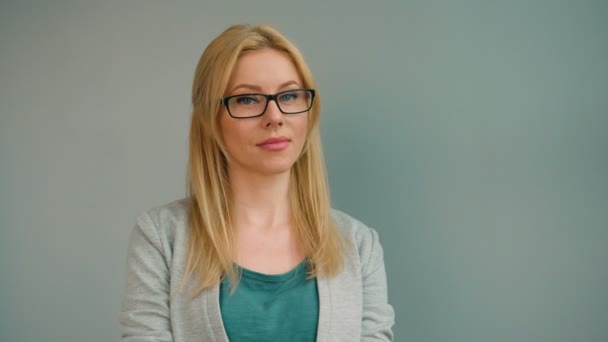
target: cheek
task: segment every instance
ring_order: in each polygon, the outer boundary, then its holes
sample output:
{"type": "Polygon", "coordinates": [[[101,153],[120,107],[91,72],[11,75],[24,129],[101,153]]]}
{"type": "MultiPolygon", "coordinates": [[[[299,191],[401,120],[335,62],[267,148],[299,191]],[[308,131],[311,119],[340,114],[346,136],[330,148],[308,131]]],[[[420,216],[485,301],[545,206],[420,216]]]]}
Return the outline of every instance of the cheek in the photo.
{"type": "Polygon", "coordinates": [[[293,117],[287,117],[290,118],[289,124],[290,128],[299,133],[303,130],[306,130],[308,119],[307,115],[296,114],[295,113],[293,117]]]}
{"type": "Polygon", "coordinates": [[[239,150],[241,150],[244,143],[243,134],[241,134],[237,126],[230,126],[223,129],[223,137],[225,144],[227,148],[231,154],[238,153],[239,150]]]}
{"type": "Polygon", "coordinates": [[[308,127],[308,116],[303,116],[301,120],[298,123],[297,130],[299,135],[304,139],[305,139],[307,133],[308,127]]]}
{"type": "Polygon", "coordinates": [[[240,145],[240,140],[242,136],[239,132],[239,123],[233,120],[229,117],[227,113],[221,113],[220,126],[220,130],[221,136],[228,153],[232,155],[235,151],[235,148],[237,152],[236,146],[240,145]]]}
{"type": "Polygon", "coordinates": [[[294,152],[295,153],[301,154],[307,140],[308,120],[306,116],[301,117],[303,118],[299,118],[293,122],[292,127],[292,133],[296,143],[294,146],[295,149],[294,152]]]}

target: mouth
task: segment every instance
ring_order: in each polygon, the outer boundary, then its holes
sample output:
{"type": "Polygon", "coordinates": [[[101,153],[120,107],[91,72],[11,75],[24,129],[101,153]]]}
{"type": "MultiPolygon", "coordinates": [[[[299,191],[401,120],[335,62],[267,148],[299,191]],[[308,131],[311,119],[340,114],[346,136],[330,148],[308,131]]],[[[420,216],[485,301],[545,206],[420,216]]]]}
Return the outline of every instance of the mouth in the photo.
{"type": "Polygon", "coordinates": [[[274,137],[276,138],[271,138],[264,141],[256,145],[259,147],[265,150],[272,151],[279,151],[284,149],[287,148],[290,142],[290,139],[286,137],[274,137]]]}

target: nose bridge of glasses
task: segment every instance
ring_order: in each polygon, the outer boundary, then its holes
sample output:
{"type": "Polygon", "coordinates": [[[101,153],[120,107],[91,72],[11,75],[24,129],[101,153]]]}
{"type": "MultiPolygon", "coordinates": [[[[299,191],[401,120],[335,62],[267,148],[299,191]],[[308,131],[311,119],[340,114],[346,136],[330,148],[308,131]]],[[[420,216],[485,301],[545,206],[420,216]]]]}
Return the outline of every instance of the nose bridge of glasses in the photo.
{"type": "Polygon", "coordinates": [[[278,95],[279,97],[280,93],[276,94],[273,94],[265,95],[266,99],[265,112],[267,112],[270,105],[270,102],[273,101],[278,110],[282,113],[284,113],[283,109],[281,107],[280,102],[278,99],[278,95]]]}

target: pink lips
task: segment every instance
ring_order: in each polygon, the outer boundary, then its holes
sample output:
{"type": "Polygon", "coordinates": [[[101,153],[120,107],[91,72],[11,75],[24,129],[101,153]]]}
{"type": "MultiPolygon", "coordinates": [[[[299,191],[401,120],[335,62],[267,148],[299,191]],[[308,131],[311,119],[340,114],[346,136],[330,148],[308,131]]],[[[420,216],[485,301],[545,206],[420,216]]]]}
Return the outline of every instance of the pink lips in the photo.
{"type": "Polygon", "coordinates": [[[289,143],[289,139],[286,137],[275,137],[277,138],[272,138],[268,139],[257,145],[258,146],[263,149],[270,151],[279,151],[284,149],[287,148],[287,147],[289,143]]]}

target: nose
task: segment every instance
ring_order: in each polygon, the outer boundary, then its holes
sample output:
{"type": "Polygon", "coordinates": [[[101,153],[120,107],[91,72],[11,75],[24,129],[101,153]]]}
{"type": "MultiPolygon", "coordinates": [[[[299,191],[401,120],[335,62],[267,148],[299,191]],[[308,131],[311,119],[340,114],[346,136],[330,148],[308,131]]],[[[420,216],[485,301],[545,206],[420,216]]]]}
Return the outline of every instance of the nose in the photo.
{"type": "Polygon", "coordinates": [[[284,122],[284,115],[279,109],[277,104],[275,100],[270,100],[264,113],[263,117],[263,123],[265,127],[278,126],[282,126],[284,122]]]}

